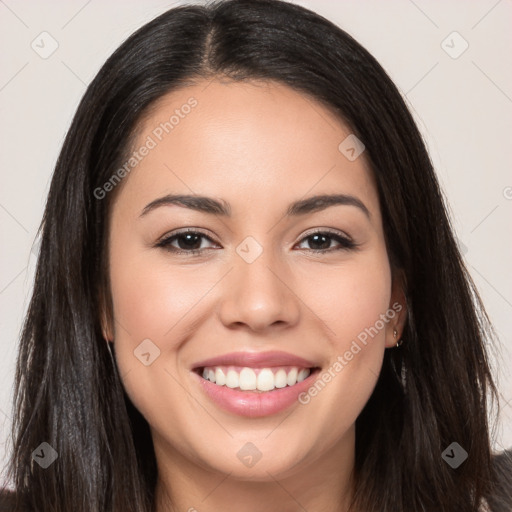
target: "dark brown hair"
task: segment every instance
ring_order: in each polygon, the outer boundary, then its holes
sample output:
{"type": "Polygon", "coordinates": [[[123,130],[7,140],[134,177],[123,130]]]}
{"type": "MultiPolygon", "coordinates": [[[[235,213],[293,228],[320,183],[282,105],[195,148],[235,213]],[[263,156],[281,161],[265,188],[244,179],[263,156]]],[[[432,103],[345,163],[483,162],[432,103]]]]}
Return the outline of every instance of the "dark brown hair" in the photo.
{"type": "Polygon", "coordinates": [[[401,348],[386,350],[382,370],[374,391],[356,423],[355,508],[369,512],[476,512],[484,495],[494,492],[488,419],[489,399],[496,395],[485,346],[494,336],[483,306],[459,252],[441,192],[426,147],[400,93],[377,61],[347,33],[321,16],[299,6],[276,0],[232,0],[172,8],[138,30],[114,52],[88,87],[76,113],[56,165],[41,227],[41,244],[34,289],[21,338],[16,373],[12,457],[7,475],[18,491],[18,506],[41,512],[148,512],[154,509],[156,463],[148,424],[126,396],[115,364],[101,335],[101,293],[109,287],[104,264],[107,245],[106,226],[112,194],[99,200],[94,192],[109,180],[128,153],[140,120],[162,95],[195,81],[221,76],[234,81],[257,79],[279,82],[316,99],[337,115],[367,147],[364,154],[376,177],[386,240],[392,268],[405,276],[408,317],[401,348]],[[31,454],[44,440],[59,453],[54,463],[44,470],[33,462],[31,454]],[[454,440],[469,454],[467,460],[455,470],[443,460],[442,453],[454,440]]]}

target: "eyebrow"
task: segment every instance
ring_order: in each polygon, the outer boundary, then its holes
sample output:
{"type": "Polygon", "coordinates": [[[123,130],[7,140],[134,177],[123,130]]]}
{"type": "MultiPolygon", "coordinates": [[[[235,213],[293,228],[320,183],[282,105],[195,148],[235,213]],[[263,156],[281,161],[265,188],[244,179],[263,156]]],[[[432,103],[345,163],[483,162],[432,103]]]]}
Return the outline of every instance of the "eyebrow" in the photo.
{"type": "MultiPolygon", "coordinates": [[[[218,215],[225,217],[231,217],[231,207],[226,201],[204,196],[192,195],[170,194],[157,199],[145,206],[140,215],[140,218],[153,210],[162,206],[176,205],[209,214],[218,215]]],[[[371,215],[368,209],[362,201],[355,196],[343,194],[322,194],[299,200],[290,204],[285,215],[289,217],[294,217],[323,210],[329,207],[339,205],[345,205],[357,207],[371,220],[371,215]]]]}

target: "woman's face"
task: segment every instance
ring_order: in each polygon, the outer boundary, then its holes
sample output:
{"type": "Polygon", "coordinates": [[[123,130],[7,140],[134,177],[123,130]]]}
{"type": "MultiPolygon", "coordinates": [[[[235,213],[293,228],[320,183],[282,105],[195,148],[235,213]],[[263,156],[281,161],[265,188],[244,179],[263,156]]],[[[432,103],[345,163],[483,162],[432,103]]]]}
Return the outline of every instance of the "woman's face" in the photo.
{"type": "Polygon", "coordinates": [[[393,285],[384,236],[376,186],[363,154],[348,136],[352,133],[323,105],[283,85],[250,82],[228,83],[213,81],[183,88],[162,98],[141,125],[132,160],[128,162],[111,211],[109,253],[114,322],[104,330],[114,341],[118,367],[128,396],[150,424],[158,460],[175,460],[238,477],[265,480],[290,475],[316,461],[352,453],[355,420],[370,397],[380,371],[385,348],[394,346],[393,328],[400,328],[397,302],[402,300],[401,289],[393,285]],[[310,197],[338,194],[340,202],[309,202],[310,197]],[[172,202],[174,195],[194,196],[195,201],[172,202]],[[187,229],[195,233],[176,236],[187,229]]]}

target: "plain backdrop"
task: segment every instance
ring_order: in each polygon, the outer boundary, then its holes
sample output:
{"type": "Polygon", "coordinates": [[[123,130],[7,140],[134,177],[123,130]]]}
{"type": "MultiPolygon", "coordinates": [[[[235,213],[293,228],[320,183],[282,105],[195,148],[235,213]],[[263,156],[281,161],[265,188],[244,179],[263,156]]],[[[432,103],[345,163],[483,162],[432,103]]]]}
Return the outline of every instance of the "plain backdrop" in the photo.
{"type": "MultiPolygon", "coordinates": [[[[359,1],[311,0],[297,2],[323,15],[351,34],[377,58],[403,93],[424,136],[448,202],[454,227],[469,270],[477,286],[500,338],[501,355],[493,361],[499,384],[502,414],[494,443],[496,451],[512,446],[512,280],[510,269],[512,250],[511,221],[512,199],[511,153],[512,75],[510,65],[512,4],[510,0],[449,1],[419,0],[359,1]]],[[[183,3],[162,0],[128,1],[69,0],[38,2],[34,0],[0,0],[0,129],[3,146],[0,155],[0,351],[0,462],[5,460],[19,332],[31,293],[37,250],[32,245],[40,222],[52,172],[63,140],[81,96],[108,56],[135,30],[170,7],[183,3]]]]}

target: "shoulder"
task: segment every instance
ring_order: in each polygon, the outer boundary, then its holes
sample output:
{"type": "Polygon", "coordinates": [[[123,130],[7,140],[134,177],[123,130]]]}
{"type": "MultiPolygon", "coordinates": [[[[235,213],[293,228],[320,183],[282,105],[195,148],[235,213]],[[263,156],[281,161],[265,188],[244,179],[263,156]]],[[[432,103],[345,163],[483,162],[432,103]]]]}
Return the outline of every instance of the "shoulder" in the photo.
{"type": "Polygon", "coordinates": [[[488,509],[491,512],[508,512],[512,511],[512,448],[511,448],[493,456],[493,468],[495,487],[493,495],[487,497],[488,509]]]}
{"type": "Polygon", "coordinates": [[[0,489],[0,512],[13,512],[15,509],[15,501],[16,495],[14,491],[9,489],[0,489]]]}
{"type": "Polygon", "coordinates": [[[16,502],[17,496],[16,492],[11,489],[5,488],[0,488],[0,512],[29,512],[29,508],[23,508],[23,504],[21,509],[16,509],[16,502]]]}

